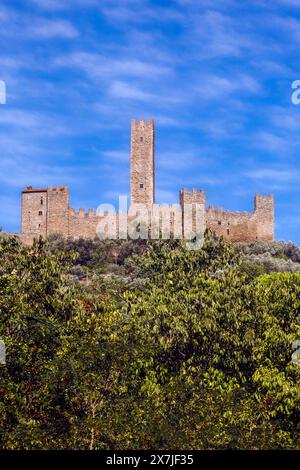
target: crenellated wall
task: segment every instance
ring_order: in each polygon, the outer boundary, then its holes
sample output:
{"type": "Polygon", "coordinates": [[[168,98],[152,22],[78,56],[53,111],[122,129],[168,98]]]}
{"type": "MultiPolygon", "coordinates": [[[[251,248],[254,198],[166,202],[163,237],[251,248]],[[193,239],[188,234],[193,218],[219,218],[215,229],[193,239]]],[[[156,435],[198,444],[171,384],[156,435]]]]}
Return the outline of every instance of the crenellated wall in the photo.
{"type": "Polygon", "coordinates": [[[206,195],[204,190],[193,190],[181,189],[179,193],[179,205],[155,205],[155,173],[154,150],[155,133],[153,119],[137,121],[133,119],[131,123],[130,181],[131,193],[131,206],[126,213],[112,211],[108,213],[95,213],[94,209],[76,211],[70,208],[69,201],[69,190],[65,186],[42,188],[35,188],[29,187],[22,192],[22,217],[21,238],[25,244],[40,236],[46,237],[51,234],[60,234],[73,239],[80,238],[94,239],[98,236],[113,238],[139,237],[146,238],[190,238],[208,228],[218,235],[234,242],[250,242],[258,240],[274,241],[274,195],[265,196],[255,193],[253,212],[236,212],[210,207],[206,208],[206,195]]]}
{"type": "Polygon", "coordinates": [[[89,209],[87,213],[82,207],[78,212],[73,209],[69,209],[69,231],[68,236],[73,239],[80,238],[88,238],[93,239],[97,236],[96,231],[97,226],[99,218],[93,209],[89,209]]]}
{"type": "Polygon", "coordinates": [[[225,211],[221,208],[216,210],[212,207],[206,208],[206,226],[219,236],[222,236],[227,239],[234,241],[255,241],[257,238],[257,217],[254,213],[225,211]]]}
{"type": "Polygon", "coordinates": [[[254,208],[253,212],[240,212],[226,211],[222,208],[216,209],[210,206],[206,210],[206,227],[210,229],[218,235],[234,242],[250,242],[258,240],[265,241],[274,241],[274,195],[264,196],[257,194],[256,193],[254,201],[254,208]]]}
{"type": "Polygon", "coordinates": [[[171,206],[153,204],[150,208],[136,204],[130,207],[128,213],[110,211],[106,214],[102,213],[96,214],[93,208],[86,211],[82,208],[77,211],[69,207],[69,192],[67,188],[62,186],[57,188],[36,189],[28,188],[22,192],[22,239],[26,244],[39,236],[45,237],[51,234],[60,234],[67,238],[78,239],[76,238],[95,239],[101,231],[103,237],[125,239],[128,233],[130,238],[191,238],[192,234],[208,228],[218,235],[234,242],[249,242],[259,240],[274,241],[274,195],[264,196],[255,194],[253,212],[242,212],[226,211],[221,208],[205,207],[205,191],[188,190],[182,189],[179,194],[180,205],[175,204],[171,206]]]}

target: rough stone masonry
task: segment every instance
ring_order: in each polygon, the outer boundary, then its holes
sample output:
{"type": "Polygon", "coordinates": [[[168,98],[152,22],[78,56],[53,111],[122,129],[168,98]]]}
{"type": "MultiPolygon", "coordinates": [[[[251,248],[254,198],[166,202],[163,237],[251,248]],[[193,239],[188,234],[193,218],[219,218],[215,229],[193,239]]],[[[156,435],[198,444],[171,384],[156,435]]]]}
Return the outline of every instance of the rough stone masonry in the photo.
{"type": "MultiPolygon", "coordinates": [[[[94,239],[97,235],[97,227],[106,215],[102,213],[97,214],[93,209],[76,211],[69,206],[69,190],[65,186],[41,188],[34,188],[30,186],[22,192],[22,218],[20,239],[27,244],[31,244],[34,238],[45,237],[51,234],[60,234],[65,237],[74,239],[83,238],[94,239]]],[[[227,211],[206,206],[205,190],[181,189],[179,193],[179,206],[175,204],[169,207],[164,205],[159,208],[159,220],[163,219],[162,214],[169,210],[169,223],[171,235],[176,231],[176,223],[183,227],[188,205],[197,205],[203,208],[204,214],[204,228],[209,228],[218,235],[234,242],[274,241],[274,196],[255,194],[254,201],[254,208],[252,212],[241,212],[227,211]]],[[[143,119],[139,121],[131,119],[130,180],[131,206],[126,218],[134,218],[130,213],[134,207],[143,204],[147,209],[150,219],[155,202],[155,142],[154,119],[147,121],[143,119]]],[[[118,226],[121,215],[120,212],[109,214],[111,224],[118,226]]]]}

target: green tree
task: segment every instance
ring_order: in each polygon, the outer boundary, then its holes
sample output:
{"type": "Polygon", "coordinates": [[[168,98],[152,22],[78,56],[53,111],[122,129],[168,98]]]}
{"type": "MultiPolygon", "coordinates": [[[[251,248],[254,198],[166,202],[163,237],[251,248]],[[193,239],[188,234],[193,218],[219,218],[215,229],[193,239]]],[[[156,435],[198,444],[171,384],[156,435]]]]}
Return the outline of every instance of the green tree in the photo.
{"type": "Polygon", "coordinates": [[[127,259],[126,266],[131,275],[140,281],[125,288],[110,284],[109,288],[97,278],[93,289],[78,284],[70,274],[76,258],[71,249],[63,250],[40,241],[32,247],[21,246],[15,238],[7,237],[0,239],[0,335],[7,345],[7,365],[0,368],[0,447],[7,449],[177,449],[241,449],[300,448],[299,433],[300,401],[299,391],[300,369],[291,360],[293,342],[300,339],[299,303],[300,299],[300,275],[291,273],[253,276],[246,273],[233,247],[207,233],[203,249],[189,252],[180,241],[150,243],[146,252],[127,259]]]}

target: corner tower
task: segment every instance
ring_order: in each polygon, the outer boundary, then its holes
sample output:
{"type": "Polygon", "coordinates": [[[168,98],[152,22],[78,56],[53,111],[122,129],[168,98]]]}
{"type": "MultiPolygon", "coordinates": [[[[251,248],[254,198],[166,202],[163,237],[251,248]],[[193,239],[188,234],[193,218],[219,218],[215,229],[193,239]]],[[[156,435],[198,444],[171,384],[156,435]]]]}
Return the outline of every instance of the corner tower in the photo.
{"type": "Polygon", "coordinates": [[[266,196],[256,193],[254,201],[254,213],[257,218],[257,239],[265,241],[274,241],[274,195],[272,194],[266,196]]]}
{"type": "Polygon", "coordinates": [[[32,186],[28,186],[25,190],[22,191],[22,201],[21,224],[21,233],[26,234],[31,234],[37,237],[41,235],[45,237],[47,234],[47,217],[48,195],[47,188],[33,188],[32,186]]]}
{"type": "Polygon", "coordinates": [[[155,139],[154,126],[154,120],[152,119],[147,122],[143,119],[139,122],[133,119],[131,121],[131,145],[130,168],[131,205],[138,204],[144,204],[150,208],[155,201],[155,179],[154,156],[154,143],[155,139]]]}

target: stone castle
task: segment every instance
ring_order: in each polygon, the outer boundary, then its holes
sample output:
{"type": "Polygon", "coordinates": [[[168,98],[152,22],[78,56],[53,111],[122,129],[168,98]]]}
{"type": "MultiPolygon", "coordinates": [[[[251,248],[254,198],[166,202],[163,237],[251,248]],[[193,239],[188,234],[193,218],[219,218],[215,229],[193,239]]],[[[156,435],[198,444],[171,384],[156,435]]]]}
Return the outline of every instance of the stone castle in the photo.
{"type": "MultiPolygon", "coordinates": [[[[185,238],[184,224],[188,206],[195,206],[202,208],[203,215],[202,220],[203,229],[209,228],[218,235],[234,242],[274,241],[274,196],[256,194],[254,200],[254,208],[252,212],[236,212],[206,207],[205,190],[191,190],[181,189],[179,193],[179,204],[158,206],[155,203],[155,140],[154,121],[137,121],[133,119],[131,123],[130,176],[130,189],[131,203],[129,211],[125,214],[120,211],[116,214],[112,211],[107,214],[102,211],[96,213],[93,209],[76,211],[70,207],[69,198],[69,190],[65,186],[42,188],[34,188],[30,186],[22,192],[22,217],[20,238],[24,243],[29,244],[38,236],[46,237],[51,234],[60,234],[67,238],[89,238],[94,239],[97,235],[97,227],[105,222],[108,226],[116,228],[120,238],[126,238],[126,234],[120,235],[121,220],[134,220],[135,216],[134,208],[143,205],[146,209],[150,225],[155,213],[158,218],[159,234],[163,229],[163,215],[168,212],[168,223],[171,235],[177,238],[185,238]]],[[[195,228],[195,215],[192,211],[192,227],[195,228]]]]}

